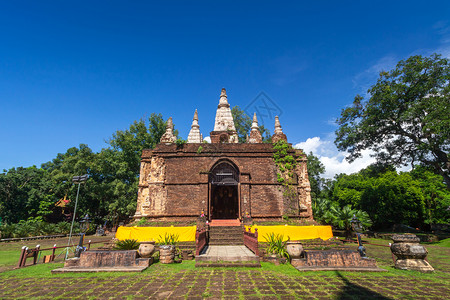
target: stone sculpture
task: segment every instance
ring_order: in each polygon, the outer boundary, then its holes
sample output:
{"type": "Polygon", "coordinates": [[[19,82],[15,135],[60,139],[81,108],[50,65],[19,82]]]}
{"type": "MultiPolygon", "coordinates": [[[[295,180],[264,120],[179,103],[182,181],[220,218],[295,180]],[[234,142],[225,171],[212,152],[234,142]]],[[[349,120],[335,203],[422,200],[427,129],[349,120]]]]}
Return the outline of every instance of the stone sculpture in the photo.
{"type": "Polygon", "coordinates": [[[392,236],[393,243],[390,248],[392,253],[397,256],[397,260],[395,262],[395,268],[405,270],[414,270],[422,272],[433,272],[434,268],[425,260],[428,252],[424,246],[419,244],[420,240],[416,235],[412,234],[404,234],[402,235],[398,234],[392,236]]]}

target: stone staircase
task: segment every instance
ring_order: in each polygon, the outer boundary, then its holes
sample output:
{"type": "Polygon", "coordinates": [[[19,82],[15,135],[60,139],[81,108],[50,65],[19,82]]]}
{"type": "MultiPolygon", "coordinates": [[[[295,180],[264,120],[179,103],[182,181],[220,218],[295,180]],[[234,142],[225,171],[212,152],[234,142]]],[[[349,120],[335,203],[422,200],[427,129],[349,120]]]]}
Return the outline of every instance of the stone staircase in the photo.
{"type": "Polygon", "coordinates": [[[209,233],[209,243],[203,250],[200,255],[195,258],[196,262],[196,267],[261,267],[259,258],[244,245],[243,232],[244,228],[241,224],[239,220],[212,220],[210,224],[209,233]]]}
{"type": "Polygon", "coordinates": [[[244,245],[243,236],[243,226],[211,226],[209,233],[209,245],[244,245]]]}

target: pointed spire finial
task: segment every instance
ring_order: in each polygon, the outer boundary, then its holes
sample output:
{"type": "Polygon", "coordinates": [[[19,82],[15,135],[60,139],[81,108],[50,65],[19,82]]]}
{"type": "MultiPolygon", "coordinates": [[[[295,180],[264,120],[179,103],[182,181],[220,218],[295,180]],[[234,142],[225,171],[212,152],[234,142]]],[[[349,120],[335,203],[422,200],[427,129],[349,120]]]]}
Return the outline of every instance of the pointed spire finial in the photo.
{"type": "Polygon", "coordinates": [[[198,114],[197,109],[195,109],[194,116],[193,120],[197,120],[198,122],[198,114]]]}
{"type": "Polygon", "coordinates": [[[173,134],[173,124],[172,117],[169,117],[166,124],[166,131],[163,135],[160,140],[161,143],[171,143],[175,142],[176,138],[173,134]]]}
{"type": "Polygon", "coordinates": [[[190,143],[202,143],[202,136],[199,129],[198,119],[198,115],[197,108],[194,113],[193,121],[191,127],[191,129],[188,136],[187,142],[190,143]]]}
{"type": "Polygon", "coordinates": [[[262,143],[262,138],[261,133],[260,133],[258,124],[257,117],[256,113],[254,113],[253,120],[251,128],[250,136],[247,142],[250,143],[262,143]]]}
{"type": "Polygon", "coordinates": [[[274,134],[272,137],[272,143],[275,143],[281,140],[283,140],[287,142],[287,138],[285,134],[283,133],[279,119],[279,117],[277,116],[275,116],[275,125],[274,134]]]}
{"type": "Polygon", "coordinates": [[[275,127],[274,132],[275,134],[279,133],[282,134],[283,132],[282,133],[282,128],[280,123],[279,118],[278,116],[275,116],[275,127]]]}
{"type": "Polygon", "coordinates": [[[172,117],[169,117],[169,118],[166,125],[166,130],[167,130],[171,129],[169,130],[173,131],[173,122],[172,117]]]}
{"type": "Polygon", "coordinates": [[[223,106],[228,107],[230,107],[230,106],[227,100],[227,96],[225,88],[222,88],[218,107],[219,108],[223,106]]]}
{"type": "Polygon", "coordinates": [[[259,129],[257,118],[256,112],[255,111],[253,118],[251,129],[254,130],[252,129],[256,129],[260,130],[259,129]]]}
{"type": "Polygon", "coordinates": [[[227,96],[225,88],[222,88],[219,101],[218,107],[216,113],[214,129],[211,133],[211,139],[212,143],[218,143],[223,140],[225,135],[227,135],[226,142],[231,143],[238,143],[238,137],[234,123],[229,103],[228,104],[227,96]]]}

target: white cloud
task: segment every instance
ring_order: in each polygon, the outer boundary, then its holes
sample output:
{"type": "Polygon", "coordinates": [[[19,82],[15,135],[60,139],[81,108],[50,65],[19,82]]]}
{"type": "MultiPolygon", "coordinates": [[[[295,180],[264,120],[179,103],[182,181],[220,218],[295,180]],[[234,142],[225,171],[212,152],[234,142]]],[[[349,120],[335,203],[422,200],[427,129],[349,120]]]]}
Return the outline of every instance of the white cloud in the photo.
{"type": "Polygon", "coordinates": [[[301,149],[306,153],[313,152],[313,153],[317,153],[318,148],[324,143],[320,140],[320,137],[314,137],[312,138],[308,138],[305,142],[301,142],[295,145],[294,144],[294,148],[301,149]]]}
{"type": "Polygon", "coordinates": [[[334,138],[334,133],[331,133],[324,141],[319,137],[308,138],[305,142],[301,142],[294,145],[294,148],[301,149],[306,153],[313,152],[325,166],[325,173],[322,177],[332,178],[337,174],[343,173],[348,174],[354,173],[368,166],[377,160],[369,155],[374,152],[367,150],[362,151],[362,157],[357,159],[351,163],[345,160],[348,153],[339,151],[333,142],[334,138]]]}
{"type": "Polygon", "coordinates": [[[209,143],[211,143],[211,139],[210,136],[208,136],[203,139],[203,140],[209,143]]]}

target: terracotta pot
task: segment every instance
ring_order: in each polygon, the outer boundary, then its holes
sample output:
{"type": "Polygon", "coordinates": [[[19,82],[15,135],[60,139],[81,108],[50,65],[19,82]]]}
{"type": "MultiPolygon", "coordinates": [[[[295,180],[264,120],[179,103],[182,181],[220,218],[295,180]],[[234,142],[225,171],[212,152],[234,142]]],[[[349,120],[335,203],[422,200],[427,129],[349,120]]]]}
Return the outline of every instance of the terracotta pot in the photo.
{"type": "Polygon", "coordinates": [[[298,241],[290,241],[292,242],[287,242],[286,247],[286,249],[291,259],[294,258],[300,258],[303,252],[303,248],[302,244],[298,241]]]}
{"type": "Polygon", "coordinates": [[[139,248],[138,252],[141,257],[144,258],[150,258],[152,255],[155,249],[155,241],[143,241],[145,242],[141,242],[139,248]]]}

